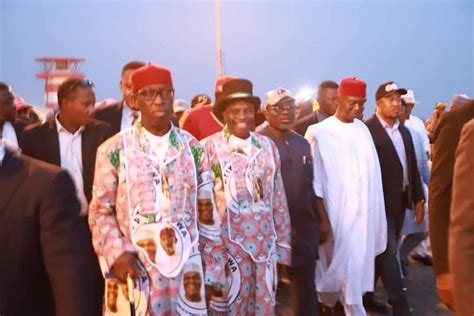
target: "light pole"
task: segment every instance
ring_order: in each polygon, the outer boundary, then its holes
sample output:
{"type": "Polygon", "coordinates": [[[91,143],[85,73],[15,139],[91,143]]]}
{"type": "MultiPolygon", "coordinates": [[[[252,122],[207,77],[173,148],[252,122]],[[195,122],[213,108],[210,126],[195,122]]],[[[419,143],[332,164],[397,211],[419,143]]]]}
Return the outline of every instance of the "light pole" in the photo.
{"type": "Polygon", "coordinates": [[[216,0],[215,3],[215,18],[216,28],[215,26],[216,32],[216,53],[217,73],[217,77],[223,76],[222,75],[222,59],[221,38],[221,26],[220,5],[220,0],[216,0]]]}

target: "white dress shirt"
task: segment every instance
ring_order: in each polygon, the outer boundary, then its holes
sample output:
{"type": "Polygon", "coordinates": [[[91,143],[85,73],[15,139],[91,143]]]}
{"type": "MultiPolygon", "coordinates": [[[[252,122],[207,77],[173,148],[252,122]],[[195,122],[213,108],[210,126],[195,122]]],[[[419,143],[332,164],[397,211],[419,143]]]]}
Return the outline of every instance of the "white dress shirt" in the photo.
{"type": "Polygon", "coordinates": [[[9,141],[10,145],[15,145],[17,148],[18,146],[18,141],[17,137],[16,132],[11,122],[7,121],[5,122],[4,122],[2,135],[3,139],[5,139],[9,141]]]}
{"type": "Polygon", "coordinates": [[[430,143],[425,125],[421,119],[413,115],[410,115],[410,118],[405,121],[404,124],[407,127],[412,129],[419,133],[422,138],[424,151],[425,150],[429,155],[430,151],[430,143]]]}
{"type": "Polygon", "coordinates": [[[81,205],[81,215],[87,215],[88,203],[84,192],[83,173],[82,150],[82,133],[85,127],[81,126],[76,132],[72,134],[64,128],[58,119],[58,114],[55,118],[56,122],[56,126],[59,140],[60,158],[60,164],[63,169],[67,170],[73,179],[76,189],[76,193],[81,205]]]}
{"type": "Polygon", "coordinates": [[[248,138],[244,139],[231,135],[229,139],[229,143],[233,148],[238,149],[242,149],[243,152],[248,156],[250,155],[252,143],[251,142],[251,134],[248,138]]]}
{"type": "Polygon", "coordinates": [[[402,190],[405,191],[409,184],[408,177],[408,173],[407,160],[405,148],[404,144],[403,139],[399,130],[400,123],[397,119],[392,127],[388,124],[377,114],[376,115],[392,142],[395,148],[399,158],[401,164],[403,169],[403,185],[402,190]]]}
{"type": "Polygon", "coordinates": [[[151,133],[145,129],[144,128],[145,134],[151,146],[151,149],[154,155],[158,160],[161,163],[165,162],[164,161],[165,155],[169,145],[169,139],[171,128],[165,135],[161,136],[158,136],[151,133]]]}
{"type": "Polygon", "coordinates": [[[138,111],[133,111],[128,105],[124,100],[124,102],[122,111],[121,126],[121,131],[130,127],[133,125],[134,121],[139,118],[140,114],[138,111]]]}

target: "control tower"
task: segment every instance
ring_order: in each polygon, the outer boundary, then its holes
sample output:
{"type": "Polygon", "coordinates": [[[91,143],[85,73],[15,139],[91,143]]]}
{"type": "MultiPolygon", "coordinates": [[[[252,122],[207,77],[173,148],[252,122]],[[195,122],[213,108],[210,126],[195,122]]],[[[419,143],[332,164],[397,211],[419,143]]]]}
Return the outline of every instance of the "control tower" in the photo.
{"type": "Polygon", "coordinates": [[[57,92],[61,83],[70,78],[84,78],[84,74],[78,71],[85,59],[73,57],[44,57],[35,59],[35,61],[42,64],[43,71],[37,74],[36,78],[45,80],[44,88],[45,98],[45,107],[54,110],[58,107],[57,96],[57,92]]]}

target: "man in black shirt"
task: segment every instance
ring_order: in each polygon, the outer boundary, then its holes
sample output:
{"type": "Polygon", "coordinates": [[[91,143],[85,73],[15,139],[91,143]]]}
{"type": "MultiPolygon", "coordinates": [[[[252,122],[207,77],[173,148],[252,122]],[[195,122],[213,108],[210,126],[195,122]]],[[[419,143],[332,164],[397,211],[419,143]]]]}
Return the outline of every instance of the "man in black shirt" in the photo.
{"type": "Polygon", "coordinates": [[[317,305],[315,281],[315,266],[318,255],[318,250],[320,239],[318,232],[318,223],[323,240],[327,234],[329,225],[327,214],[318,214],[312,185],[313,175],[310,146],[304,138],[291,130],[295,120],[295,99],[287,89],[278,88],[267,93],[266,101],[263,106],[263,112],[269,125],[259,133],[270,138],[274,141],[279,151],[281,163],[281,171],[287,197],[290,214],[292,231],[291,235],[292,261],[288,271],[291,282],[291,294],[296,315],[317,315],[318,311],[317,305]]]}

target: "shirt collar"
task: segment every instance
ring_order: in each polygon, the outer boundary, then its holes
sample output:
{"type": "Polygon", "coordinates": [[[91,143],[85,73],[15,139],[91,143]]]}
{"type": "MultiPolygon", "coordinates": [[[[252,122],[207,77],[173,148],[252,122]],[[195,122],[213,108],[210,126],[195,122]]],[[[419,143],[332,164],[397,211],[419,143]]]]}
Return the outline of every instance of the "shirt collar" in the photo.
{"type": "Polygon", "coordinates": [[[387,129],[393,130],[398,129],[398,128],[400,124],[400,122],[397,118],[393,126],[391,126],[380,117],[378,113],[376,113],[376,116],[384,128],[387,129]]]}
{"type": "Polygon", "coordinates": [[[138,114],[141,112],[137,111],[136,111],[130,108],[130,107],[124,100],[123,105],[124,105],[123,108],[124,113],[126,116],[130,116],[131,117],[133,112],[136,112],[138,114]]]}
{"type": "Polygon", "coordinates": [[[5,157],[7,150],[9,150],[13,152],[20,152],[20,149],[12,143],[6,139],[2,138],[0,138],[0,166],[1,166],[5,157]]]}
{"type": "Polygon", "coordinates": [[[151,143],[163,143],[168,141],[170,137],[171,129],[172,131],[173,125],[166,134],[162,136],[155,135],[151,133],[145,128],[143,128],[144,131],[146,136],[151,143]]]}
{"type": "Polygon", "coordinates": [[[81,126],[75,133],[71,133],[65,128],[63,126],[60,122],[58,118],[59,116],[59,111],[55,116],[56,127],[57,131],[58,134],[63,133],[67,133],[67,134],[75,136],[81,134],[85,127],[86,126],[81,126]]]}

